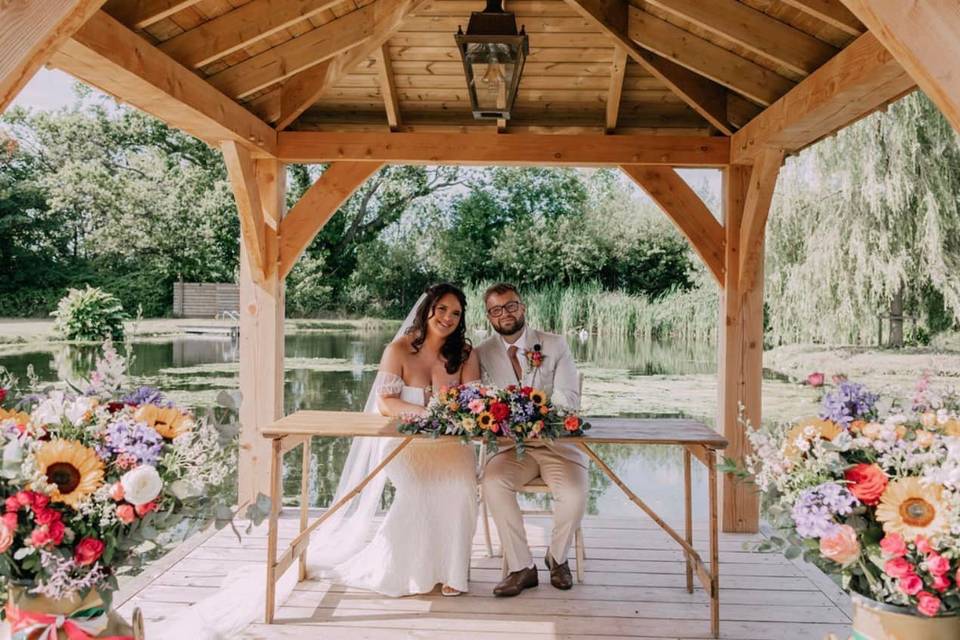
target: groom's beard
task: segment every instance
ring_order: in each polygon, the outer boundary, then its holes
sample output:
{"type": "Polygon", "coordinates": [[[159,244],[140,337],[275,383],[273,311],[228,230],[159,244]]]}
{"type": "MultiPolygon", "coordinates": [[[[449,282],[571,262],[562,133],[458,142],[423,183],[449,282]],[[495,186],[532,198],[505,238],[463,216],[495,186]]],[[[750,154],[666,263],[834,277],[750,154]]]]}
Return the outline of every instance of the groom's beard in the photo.
{"type": "Polygon", "coordinates": [[[511,336],[519,333],[525,328],[525,317],[519,317],[514,324],[502,329],[499,323],[493,326],[494,330],[501,335],[506,336],[511,336]]]}

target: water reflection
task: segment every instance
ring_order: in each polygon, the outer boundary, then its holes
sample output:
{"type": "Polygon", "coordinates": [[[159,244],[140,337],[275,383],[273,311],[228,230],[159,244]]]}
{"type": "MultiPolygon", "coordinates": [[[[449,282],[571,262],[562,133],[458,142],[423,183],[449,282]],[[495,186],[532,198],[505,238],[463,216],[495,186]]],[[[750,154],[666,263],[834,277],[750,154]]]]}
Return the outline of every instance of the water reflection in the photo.
{"type": "MultiPolygon", "coordinates": [[[[285,409],[287,413],[301,409],[361,411],[374,380],[376,364],[393,332],[299,332],[286,336],[285,409]]],[[[238,345],[235,340],[217,338],[181,337],[133,342],[131,372],[137,383],[157,385],[179,401],[196,406],[210,405],[219,390],[236,388],[238,345]]],[[[715,372],[715,349],[712,345],[666,343],[633,339],[621,340],[599,340],[592,337],[582,342],[572,335],[568,340],[577,362],[613,376],[700,376],[715,372]]],[[[675,448],[604,445],[596,447],[601,456],[635,491],[668,519],[682,515],[682,454],[675,448]]],[[[96,348],[59,345],[46,350],[0,356],[0,364],[23,378],[30,364],[42,381],[77,380],[86,377],[93,364],[96,348]]],[[[314,439],[311,451],[309,487],[313,506],[329,505],[350,445],[348,439],[314,439]]],[[[610,515],[633,515],[637,510],[598,469],[591,467],[589,512],[610,515]]],[[[290,454],[284,472],[285,491],[291,498],[299,493],[301,466],[298,449],[290,454]]],[[[705,479],[695,463],[694,472],[696,508],[701,514],[705,508],[705,479]]],[[[531,507],[550,508],[549,495],[527,497],[531,507]]],[[[677,413],[684,410],[684,398],[675,398],[677,413]]],[[[384,503],[389,503],[392,493],[387,490],[384,503]]]]}

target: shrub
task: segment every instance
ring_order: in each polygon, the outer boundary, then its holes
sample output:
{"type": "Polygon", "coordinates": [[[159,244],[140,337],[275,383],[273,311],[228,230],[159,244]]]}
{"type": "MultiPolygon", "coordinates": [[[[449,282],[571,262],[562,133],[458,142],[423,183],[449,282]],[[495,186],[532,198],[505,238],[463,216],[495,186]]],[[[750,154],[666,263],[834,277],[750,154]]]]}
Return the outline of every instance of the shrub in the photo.
{"type": "Polygon", "coordinates": [[[124,333],[123,322],[127,317],[119,300],[111,294],[88,285],[84,290],[70,288],[68,294],[60,300],[55,311],[50,314],[56,318],[54,329],[57,334],[67,340],[90,341],[101,341],[108,337],[117,340],[122,340],[124,333]]]}

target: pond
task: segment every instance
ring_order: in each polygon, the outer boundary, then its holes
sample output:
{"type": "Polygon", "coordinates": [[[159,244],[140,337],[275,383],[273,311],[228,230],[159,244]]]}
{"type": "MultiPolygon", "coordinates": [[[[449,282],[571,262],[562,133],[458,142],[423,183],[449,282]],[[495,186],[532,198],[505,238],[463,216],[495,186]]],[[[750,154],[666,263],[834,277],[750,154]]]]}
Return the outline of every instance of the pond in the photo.
{"type": "MultiPolygon", "coordinates": [[[[633,340],[605,340],[593,336],[583,341],[572,335],[568,340],[579,367],[584,373],[584,412],[588,414],[646,416],[691,416],[712,424],[716,394],[716,354],[714,345],[633,340]]],[[[379,357],[394,331],[300,330],[287,334],[285,348],[285,410],[312,409],[361,411],[373,382],[379,357]]],[[[214,406],[218,392],[237,389],[239,346],[236,340],[200,337],[175,337],[138,340],[132,343],[131,375],[136,383],[157,386],[179,402],[198,408],[214,406]]],[[[657,511],[674,522],[682,518],[682,457],[679,449],[668,447],[638,447],[599,445],[598,452],[637,493],[657,511]]],[[[23,378],[29,365],[41,381],[77,380],[91,370],[96,348],[56,345],[39,350],[0,353],[0,364],[23,378]]],[[[315,506],[329,505],[350,441],[314,439],[310,498],[315,506]]],[[[588,507],[591,514],[634,515],[637,508],[596,469],[591,469],[591,494],[588,507]]],[[[695,514],[706,514],[705,471],[696,462],[693,466],[695,514]]],[[[797,387],[772,377],[764,381],[765,396],[796,398],[797,387]]],[[[300,482],[300,465],[291,460],[284,475],[288,495],[296,495],[300,482]]],[[[528,498],[532,506],[548,507],[548,496],[528,498]]]]}

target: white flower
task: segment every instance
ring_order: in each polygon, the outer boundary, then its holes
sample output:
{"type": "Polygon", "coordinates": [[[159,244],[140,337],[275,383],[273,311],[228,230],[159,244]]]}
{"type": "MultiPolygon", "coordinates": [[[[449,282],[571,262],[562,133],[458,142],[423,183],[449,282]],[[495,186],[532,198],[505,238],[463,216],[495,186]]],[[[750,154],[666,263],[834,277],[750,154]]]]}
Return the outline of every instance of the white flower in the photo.
{"type": "Polygon", "coordinates": [[[65,394],[61,391],[51,391],[43,401],[39,403],[32,413],[31,418],[34,423],[40,425],[59,424],[62,420],[64,413],[65,394]]]}
{"type": "Polygon", "coordinates": [[[152,465],[140,465],[123,475],[120,481],[124,491],[124,496],[127,501],[135,505],[145,504],[155,499],[163,488],[163,482],[157,470],[152,465]]]}
{"type": "Polygon", "coordinates": [[[73,401],[64,405],[64,415],[73,425],[78,426],[83,422],[92,410],[95,404],[93,399],[88,397],[79,397],[73,401]]]}

